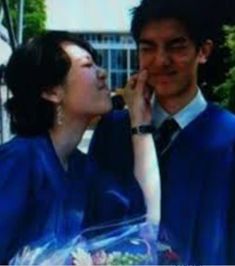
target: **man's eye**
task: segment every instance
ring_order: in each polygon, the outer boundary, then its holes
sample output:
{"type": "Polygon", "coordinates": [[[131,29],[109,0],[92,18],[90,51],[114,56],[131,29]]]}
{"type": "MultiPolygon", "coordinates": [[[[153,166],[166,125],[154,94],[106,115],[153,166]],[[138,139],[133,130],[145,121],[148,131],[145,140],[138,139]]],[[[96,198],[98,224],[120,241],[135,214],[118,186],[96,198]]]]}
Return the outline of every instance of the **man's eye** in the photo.
{"type": "Polygon", "coordinates": [[[186,44],[173,44],[175,45],[170,45],[168,48],[169,50],[176,51],[182,50],[188,47],[187,46],[186,44]]]}
{"type": "Polygon", "coordinates": [[[148,52],[153,50],[153,48],[149,46],[140,46],[139,49],[141,52],[148,52]]]}

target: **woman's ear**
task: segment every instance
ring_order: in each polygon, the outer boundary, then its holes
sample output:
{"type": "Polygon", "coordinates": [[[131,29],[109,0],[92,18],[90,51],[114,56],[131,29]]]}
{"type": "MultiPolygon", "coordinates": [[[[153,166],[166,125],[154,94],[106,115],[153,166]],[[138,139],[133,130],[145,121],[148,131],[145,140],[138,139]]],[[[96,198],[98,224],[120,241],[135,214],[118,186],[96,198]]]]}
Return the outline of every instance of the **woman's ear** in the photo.
{"type": "Polygon", "coordinates": [[[63,98],[64,92],[62,87],[60,86],[54,86],[56,87],[49,88],[44,90],[41,95],[42,98],[56,104],[62,103],[61,102],[63,98]]]}
{"type": "Polygon", "coordinates": [[[201,46],[199,50],[198,56],[199,60],[199,64],[205,64],[207,61],[209,57],[212,52],[213,48],[214,44],[213,46],[213,41],[209,39],[207,39],[201,46]]]}

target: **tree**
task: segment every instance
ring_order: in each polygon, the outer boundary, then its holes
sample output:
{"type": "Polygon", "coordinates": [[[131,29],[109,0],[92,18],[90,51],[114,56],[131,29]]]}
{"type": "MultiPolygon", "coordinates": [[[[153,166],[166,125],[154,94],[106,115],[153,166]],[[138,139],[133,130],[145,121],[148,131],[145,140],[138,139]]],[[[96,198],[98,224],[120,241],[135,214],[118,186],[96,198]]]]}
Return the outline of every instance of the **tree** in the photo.
{"type": "Polygon", "coordinates": [[[225,40],[224,47],[228,49],[229,51],[229,55],[226,59],[229,68],[227,72],[225,81],[217,87],[216,92],[223,100],[222,102],[224,106],[228,107],[232,112],[235,112],[235,26],[224,26],[225,38],[225,40]]]}
{"type": "MultiPolygon", "coordinates": [[[[24,40],[26,40],[35,35],[44,31],[45,30],[46,14],[45,0],[38,0],[34,1],[30,0],[25,0],[24,11],[24,40]]],[[[9,2],[8,0],[11,16],[12,16],[13,24],[16,33],[17,26],[18,4],[19,0],[10,0],[9,2]]]]}

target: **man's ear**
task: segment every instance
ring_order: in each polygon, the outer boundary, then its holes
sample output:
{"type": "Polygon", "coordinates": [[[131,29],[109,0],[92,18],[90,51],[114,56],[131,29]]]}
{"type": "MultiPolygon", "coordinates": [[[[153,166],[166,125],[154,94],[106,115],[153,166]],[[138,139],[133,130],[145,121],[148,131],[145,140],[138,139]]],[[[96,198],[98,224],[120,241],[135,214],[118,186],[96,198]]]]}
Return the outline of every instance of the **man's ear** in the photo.
{"type": "Polygon", "coordinates": [[[209,57],[212,52],[213,48],[214,44],[213,46],[213,41],[209,39],[207,39],[201,46],[199,50],[198,56],[198,60],[199,64],[205,64],[207,61],[209,57]]]}
{"type": "Polygon", "coordinates": [[[63,98],[64,92],[62,87],[60,86],[54,86],[56,87],[49,88],[44,90],[41,95],[42,98],[56,104],[62,103],[61,102],[63,98]]]}

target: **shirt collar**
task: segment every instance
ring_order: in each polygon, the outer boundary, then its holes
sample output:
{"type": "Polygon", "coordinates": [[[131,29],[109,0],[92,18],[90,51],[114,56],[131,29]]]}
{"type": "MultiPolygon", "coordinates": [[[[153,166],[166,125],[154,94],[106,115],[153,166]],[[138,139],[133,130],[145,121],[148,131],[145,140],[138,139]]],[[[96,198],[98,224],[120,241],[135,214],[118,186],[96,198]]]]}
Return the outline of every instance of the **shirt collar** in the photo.
{"type": "Polygon", "coordinates": [[[155,99],[153,110],[153,124],[158,128],[160,127],[163,122],[164,121],[168,118],[174,118],[178,124],[181,129],[183,129],[192,121],[202,112],[206,109],[207,105],[207,103],[205,99],[200,90],[199,88],[195,96],[185,107],[175,114],[173,116],[168,113],[158,104],[156,100],[155,99]]]}

